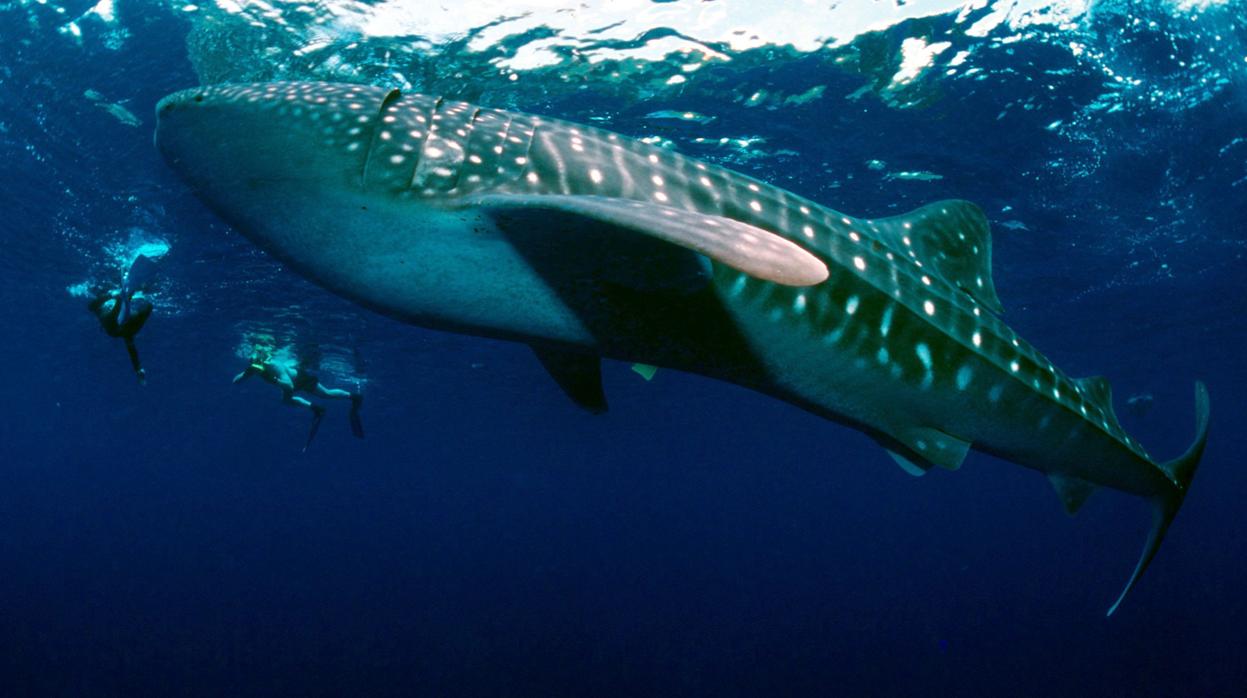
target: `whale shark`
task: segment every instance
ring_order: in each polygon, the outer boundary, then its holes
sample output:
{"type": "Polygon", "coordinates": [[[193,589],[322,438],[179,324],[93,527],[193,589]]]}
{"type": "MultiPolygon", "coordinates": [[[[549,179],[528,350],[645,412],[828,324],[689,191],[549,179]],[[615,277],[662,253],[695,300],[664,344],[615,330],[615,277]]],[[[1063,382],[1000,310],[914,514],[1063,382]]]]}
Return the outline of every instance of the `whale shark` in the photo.
{"type": "Polygon", "coordinates": [[[591,126],[376,86],[306,82],[205,86],[171,94],[157,105],[156,145],[168,163],[207,205],[250,240],[314,283],[380,313],[423,327],[526,343],[560,388],[579,406],[596,413],[608,407],[601,380],[602,357],[692,372],[764,393],[867,434],[910,475],[960,467],[971,448],[1046,474],[1066,511],[1075,514],[1098,486],[1147,499],[1155,520],[1139,561],[1107,614],[1112,615],[1149,565],[1188,492],[1207,441],[1210,399],[1202,382],[1195,385],[1196,437],[1186,453],[1170,461],[1155,460],[1117,423],[1108,382],[1102,377],[1070,378],[1005,324],[991,271],[992,241],[985,213],[967,200],[938,201],[901,215],[870,219],[850,216],[742,174],[591,126]]]}

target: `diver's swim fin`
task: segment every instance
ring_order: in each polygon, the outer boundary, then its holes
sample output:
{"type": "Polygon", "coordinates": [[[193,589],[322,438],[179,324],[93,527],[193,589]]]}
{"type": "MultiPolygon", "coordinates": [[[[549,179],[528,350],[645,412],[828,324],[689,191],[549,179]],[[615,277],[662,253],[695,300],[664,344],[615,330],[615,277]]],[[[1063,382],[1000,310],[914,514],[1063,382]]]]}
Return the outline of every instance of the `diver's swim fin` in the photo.
{"type": "Polygon", "coordinates": [[[151,282],[155,275],[156,261],[152,258],[144,254],[138,254],[124,276],[122,287],[122,294],[127,298],[140,291],[151,282]]]}
{"type": "Polygon", "coordinates": [[[131,297],[123,293],[116,301],[119,306],[116,316],[116,322],[119,327],[124,326],[130,317],[130,303],[131,297]]]}
{"type": "Polygon", "coordinates": [[[349,414],[350,425],[353,435],[357,438],[364,439],[364,432],[359,412],[363,399],[361,393],[354,393],[351,397],[351,406],[349,414]]]}
{"type": "Polygon", "coordinates": [[[131,313],[131,302],[134,295],[140,292],[148,285],[155,274],[156,264],[155,259],[139,253],[124,276],[118,299],[120,307],[117,317],[118,324],[123,325],[129,320],[131,313]]]}
{"type": "Polygon", "coordinates": [[[318,431],[320,424],[325,413],[325,408],[317,405],[312,405],[313,415],[313,421],[307,439],[303,448],[303,452],[307,451],[315,437],[318,431]]]}

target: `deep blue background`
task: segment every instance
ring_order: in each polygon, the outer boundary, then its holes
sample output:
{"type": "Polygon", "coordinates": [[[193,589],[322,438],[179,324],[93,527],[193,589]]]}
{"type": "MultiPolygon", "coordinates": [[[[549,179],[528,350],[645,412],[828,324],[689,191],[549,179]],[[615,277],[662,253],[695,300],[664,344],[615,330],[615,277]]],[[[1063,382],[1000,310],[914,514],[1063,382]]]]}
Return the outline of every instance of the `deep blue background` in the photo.
{"type": "MultiPolygon", "coordinates": [[[[926,108],[906,111],[844,98],[862,79],[795,58],[787,66],[708,71],[685,99],[630,105],[590,93],[511,95],[521,107],[572,118],[611,110],[614,127],[637,136],[651,132],[852,213],[878,215],[949,195],[980,201],[996,221],[1021,220],[1029,230],[996,226],[996,282],[1012,325],[1073,375],[1106,374],[1116,384],[1122,420],[1160,458],[1181,452],[1191,435],[1191,381],[1202,377],[1213,394],[1213,432],[1196,484],[1152,569],[1112,620],[1102,614],[1134,564],[1150,516],[1142,502],[1103,491],[1074,519],[1065,515],[1040,475],[978,454],[958,472],[908,478],[865,437],[739,388],[665,370],[647,384],[618,363],[605,367],[611,413],[591,418],[567,404],[523,347],[427,332],[360,312],[266,260],[209,215],[161,164],[150,142],[154,101],[198,80],[186,59],[184,20],[155,10],[123,16],[133,35],[119,51],[58,36],[52,11],[0,5],[0,325],[7,330],[0,357],[0,693],[7,695],[679,694],[1242,695],[1247,684],[1244,411],[1247,269],[1243,256],[1247,150],[1242,82],[1183,110],[1143,109],[1101,122],[1094,146],[1045,131],[1049,113],[996,119],[1002,105],[1025,97],[1017,81],[948,83],[926,108]],[[337,405],[309,454],[298,453],[307,423],[259,382],[232,387],[240,331],[266,320],[306,341],[358,348],[368,380],[365,442],[352,440],[337,405]],[[151,385],[136,386],[119,343],[106,339],[65,287],[106,273],[104,249],[138,228],[171,240],[158,311],[140,337],[151,385]],[[827,99],[796,110],[745,110],[714,98],[752,83],[799,92],[806,82],[830,84],[827,99]],[[757,134],[800,155],[744,161],[690,143],[698,131],[757,134]],[[938,182],[886,182],[862,164],[871,157],[945,174],[938,182]],[[127,100],[144,125],[128,128],[80,96],[87,88],[127,100]],[[667,107],[721,115],[712,125],[653,124],[644,115],[667,107]],[[1144,417],[1121,411],[1124,396],[1150,391],[1156,407],[1144,417]],[[1069,177],[1066,164],[1096,159],[1093,177],[1069,177]]],[[[1056,53],[1026,46],[980,60],[989,73],[1066,68],[1056,53]]],[[[1083,105],[1096,95],[1097,79],[1058,77],[1059,101],[1083,105]]],[[[1149,61],[1151,45],[1140,40],[1132,57],[1149,61]]]]}

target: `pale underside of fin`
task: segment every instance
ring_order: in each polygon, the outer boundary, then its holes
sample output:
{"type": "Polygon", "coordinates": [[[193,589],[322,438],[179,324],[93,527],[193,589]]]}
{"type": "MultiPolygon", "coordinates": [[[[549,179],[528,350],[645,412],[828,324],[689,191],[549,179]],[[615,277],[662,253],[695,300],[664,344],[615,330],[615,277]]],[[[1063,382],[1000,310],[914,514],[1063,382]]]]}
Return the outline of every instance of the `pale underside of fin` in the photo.
{"type": "Polygon", "coordinates": [[[1051,483],[1062,503],[1066,512],[1071,515],[1076,514],[1096,488],[1094,484],[1080,478],[1056,473],[1048,473],[1047,477],[1051,483]]]}
{"type": "Polygon", "coordinates": [[[928,463],[922,462],[916,462],[890,449],[886,453],[908,474],[917,477],[924,475],[932,466],[928,463]]]}
{"type": "Polygon", "coordinates": [[[901,215],[871,221],[875,235],[898,255],[923,263],[923,268],[943,278],[995,313],[1003,312],[991,275],[991,238],[988,222],[980,208],[974,204],[964,200],[947,200],[930,204],[901,215]]]}
{"type": "Polygon", "coordinates": [[[576,405],[594,414],[606,413],[608,407],[601,381],[601,359],[595,354],[573,350],[544,347],[531,347],[542,365],[565,393],[576,405]]]}
{"type": "Polygon", "coordinates": [[[825,263],[798,245],[766,230],[732,219],[639,201],[597,196],[567,195],[525,195],[492,194],[466,199],[464,204],[480,206],[495,212],[546,210],[576,215],[592,221],[665,241],[700,254],[757,278],[788,286],[811,286],[825,281],[830,273],[825,263]]]}

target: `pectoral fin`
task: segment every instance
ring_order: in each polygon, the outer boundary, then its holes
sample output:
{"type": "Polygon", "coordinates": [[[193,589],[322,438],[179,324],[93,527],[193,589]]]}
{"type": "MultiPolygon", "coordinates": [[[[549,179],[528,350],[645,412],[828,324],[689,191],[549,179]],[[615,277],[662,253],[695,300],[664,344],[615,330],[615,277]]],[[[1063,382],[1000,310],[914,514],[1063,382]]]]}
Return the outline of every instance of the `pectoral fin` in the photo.
{"type": "Polygon", "coordinates": [[[548,211],[574,215],[592,222],[671,243],[758,278],[788,286],[809,286],[825,281],[829,274],[826,263],[800,246],[764,229],[733,219],[639,201],[584,195],[521,195],[491,194],[465,200],[465,204],[481,206],[497,215],[527,211],[548,211]]]}

